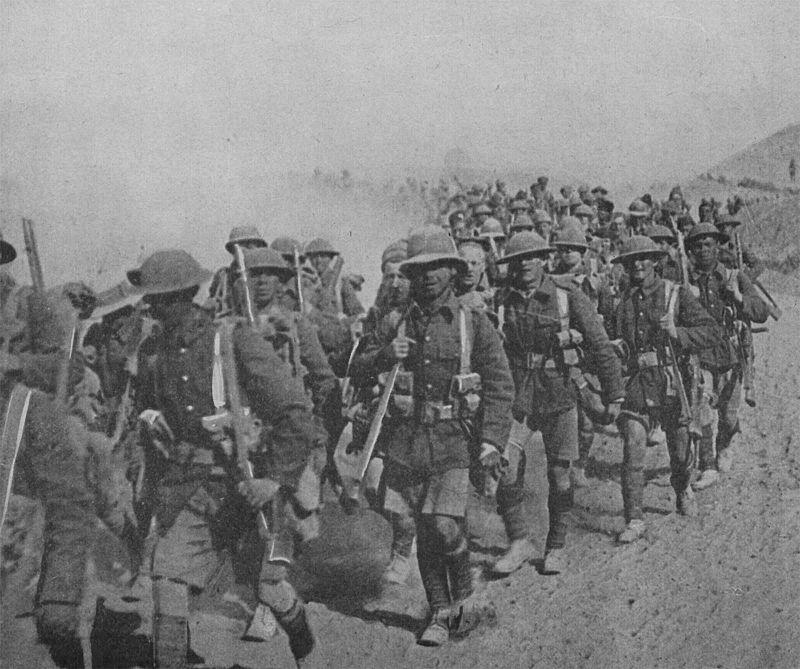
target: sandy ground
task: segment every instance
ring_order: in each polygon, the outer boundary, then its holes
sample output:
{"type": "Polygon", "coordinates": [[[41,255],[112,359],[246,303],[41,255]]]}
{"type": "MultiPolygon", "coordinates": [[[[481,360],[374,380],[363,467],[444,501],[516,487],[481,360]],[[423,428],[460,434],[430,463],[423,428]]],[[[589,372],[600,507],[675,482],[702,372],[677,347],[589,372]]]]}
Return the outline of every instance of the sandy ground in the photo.
{"type": "MultiPolygon", "coordinates": [[[[646,504],[647,538],[632,546],[616,547],[613,536],[623,526],[619,475],[621,444],[615,435],[597,433],[588,470],[591,486],[577,492],[568,545],[569,571],[559,576],[543,576],[531,565],[503,580],[481,580],[481,586],[498,607],[498,625],[435,651],[414,644],[425,614],[424,594],[416,575],[407,589],[378,598],[379,575],[389,556],[389,529],[382,519],[368,510],[346,517],[333,501],[325,506],[323,537],[306,547],[293,576],[306,599],[319,646],[303,667],[726,667],[795,667],[800,665],[800,464],[793,442],[800,422],[800,360],[795,351],[800,320],[798,299],[781,296],[784,317],[756,338],[758,409],[742,409],[742,434],[735,440],[735,468],[716,486],[699,494],[700,515],[691,519],[675,516],[665,445],[648,450],[646,504]]],[[[98,594],[106,598],[104,607],[118,611],[112,617],[101,610],[95,621],[94,666],[140,666],[145,663],[149,625],[147,593],[126,591],[121,585],[128,576],[124,555],[100,529],[94,567],[98,584],[86,611],[98,594]]],[[[192,619],[192,647],[208,667],[293,667],[283,634],[263,643],[240,642],[249,603],[245,593],[228,592],[200,603],[192,619]]],[[[35,506],[29,504],[25,524],[29,529],[25,554],[4,585],[1,640],[3,667],[53,667],[46,649],[36,642],[31,615],[41,523],[35,506]]],[[[470,519],[476,575],[501,552],[506,542],[499,521],[485,502],[475,499],[470,519]]],[[[533,536],[541,549],[544,537],[544,470],[540,442],[535,442],[529,454],[528,499],[533,536]]]]}

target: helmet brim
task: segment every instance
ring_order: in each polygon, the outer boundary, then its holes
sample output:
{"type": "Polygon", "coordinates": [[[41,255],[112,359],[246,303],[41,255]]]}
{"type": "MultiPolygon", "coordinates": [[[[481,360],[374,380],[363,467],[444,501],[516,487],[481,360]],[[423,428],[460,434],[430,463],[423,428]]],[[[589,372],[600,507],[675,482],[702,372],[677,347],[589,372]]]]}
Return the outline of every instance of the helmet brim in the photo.
{"type": "Polygon", "coordinates": [[[15,248],[9,243],[4,240],[0,240],[0,264],[5,264],[13,261],[17,257],[17,253],[15,248]]]}
{"type": "Polygon", "coordinates": [[[468,265],[466,261],[460,257],[454,254],[440,253],[422,253],[402,262],[399,269],[402,274],[406,275],[416,272],[428,265],[434,264],[445,263],[455,265],[460,272],[465,273],[468,271],[468,265]]]}
{"type": "Polygon", "coordinates": [[[544,247],[539,249],[530,249],[509,254],[506,255],[496,260],[496,264],[507,263],[516,260],[520,260],[530,258],[545,257],[556,250],[551,247],[544,247]]]}

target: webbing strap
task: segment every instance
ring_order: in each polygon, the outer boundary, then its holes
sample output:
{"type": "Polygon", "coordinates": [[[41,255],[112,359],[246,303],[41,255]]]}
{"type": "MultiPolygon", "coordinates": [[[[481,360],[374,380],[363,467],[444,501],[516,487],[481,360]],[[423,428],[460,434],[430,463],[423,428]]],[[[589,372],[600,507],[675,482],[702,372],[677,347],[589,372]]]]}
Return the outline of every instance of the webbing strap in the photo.
{"type": "Polygon", "coordinates": [[[669,280],[664,280],[665,288],[665,302],[667,314],[671,316],[674,319],[677,307],[679,291],[679,285],[669,280]]]}
{"type": "Polygon", "coordinates": [[[218,411],[222,409],[226,406],[226,397],[221,348],[221,332],[218,328],[215,333],[214,342],[212,376],[212,397],[214,406],[218,411]]]}
{"type": "Polygon", "coordinates": [[[568,292],[561,288],[556,288],[556,293],[560,327],[561,332],[567,332],[569,329],[569,315],[568,292]]]}
{"type": "Polygon", "coordinates": [[[0,502],[2,506],[0,516],[0,532],[3,525],[9,505],[13,487],[13,482],[17,458],[19,454],[32,394],[32,390],[18,383],[11,392],[0,435],[0,481],[2,498],[0,502]]]}
{"type": "Polygon", "coordinates": [[[472,339],[468,330],[467,319],[467,311],[462,306],[459,310],[459,325],[460,347],[460,374],[469,374],[472,350],[472,339]]]}

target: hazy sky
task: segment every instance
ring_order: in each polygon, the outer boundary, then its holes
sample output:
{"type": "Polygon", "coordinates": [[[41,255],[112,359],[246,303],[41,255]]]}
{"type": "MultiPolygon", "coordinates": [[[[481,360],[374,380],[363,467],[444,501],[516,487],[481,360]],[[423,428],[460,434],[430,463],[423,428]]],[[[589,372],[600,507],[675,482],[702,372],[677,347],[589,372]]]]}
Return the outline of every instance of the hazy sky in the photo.
{"type": "Polygon", "coordinates": [[[213,211],[254,209],[251,180],[276,171],[349,168],[357,174],[404,175],[409,168],[438,175],[446,150],[460,145],[477,165],[581,175],[588,181],[651,180],[696,173],[748,144],[800,119],[800,1],[720,2],[500,2],[474,1],[334,2],[196,1],[6,0],[2,4],[2,209],[4,218],[32,210],[73,220],[135,220],[134,229],[196,214],[204,205],[213,211]]]}

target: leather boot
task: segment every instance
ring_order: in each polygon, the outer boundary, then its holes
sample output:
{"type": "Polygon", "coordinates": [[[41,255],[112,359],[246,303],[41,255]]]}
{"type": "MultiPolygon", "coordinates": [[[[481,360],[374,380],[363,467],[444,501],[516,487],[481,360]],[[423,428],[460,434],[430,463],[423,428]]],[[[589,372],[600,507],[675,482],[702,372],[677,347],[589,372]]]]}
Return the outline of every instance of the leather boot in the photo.
{"type": "Polygon", "coordinates": [[[535,557],[535,548],[529,539],[527,537],[512,541],[509,547],[502,557],[496,561],[492,568],[493,573],[499,575],[509,575],[514,572],[535,557]]]}
{"type": "Polygon", "coordinates": [[[566,523],[566,517],[573,505],[573,498],[574,494],[572,488],[565,490],[560,490],[556,489],[551,484],[551,491],[548,499],[549,513],[549,530],[546,543],[546,549],[552,549],[563,548],[565,544],[567,528],[566,523]]]}
{"type": "Polygon", "coordinates": [[[276,616],[278,622],[287,634],[291,651],[295,660],[301,660],[311,653],[315,644],[314,636],[308,624],[304,605],[298,600],[297,599],[291,609],[285,613],[276,616]]]}

